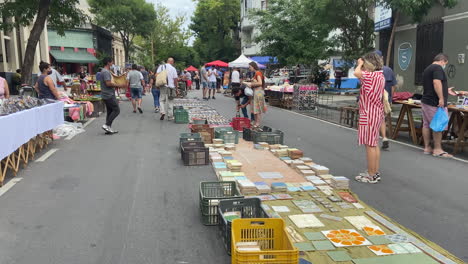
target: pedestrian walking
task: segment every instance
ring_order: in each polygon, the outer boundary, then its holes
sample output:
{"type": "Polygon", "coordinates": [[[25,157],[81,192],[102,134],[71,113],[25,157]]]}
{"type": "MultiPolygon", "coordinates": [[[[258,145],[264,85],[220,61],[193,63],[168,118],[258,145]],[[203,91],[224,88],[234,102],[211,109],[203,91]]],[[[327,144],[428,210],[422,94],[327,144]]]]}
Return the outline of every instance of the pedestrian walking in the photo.
{"type": "Polygon", "coordinates": [[[208,71],[207,71],[205,66],[202,66],[202,67],[200,71],[200,78],[202,86],[203,99],[206,100],[208,100],[209,96],[209,82],[208,71]],[[208,92],[208,97],[206,96],[207,94],[208,92]]]}
{"type": "Polygon", "coordinates": [[[127,80],[129,83],[131,94],[133,109],[133,113],[136,113],[137,108],[141,115],[143,112],[141,107],[142,99],[143,88],[145,85],[144,77],[142,73],[138,70],[138,66],[135,64],[132,65],[132,69],[127,75],[127,80]]]}
{"type": "MultiPolygon", "coordinates": [[[[393,71],[390,67],[386,66],[383,66],[383,73],[385,80],[385,91],[387,92],[388,96],[388,102],[391,106],[392,100],[392,96],[396,88],[397,82],[396,77],[393,71]]],[[[387,137],[387,133],[386,119],[388,119],[391,123],[391,112],[387,115],[385,115],[384,122],[382,122],[382,124],[380,128],[380,134],[382,137],[382,149],[384,150],[388,150],[389,146],[389,141],[387,137]]],[[[375,53],[379,55],[382,59],[383,61],[383,56],[381,51],[376,51],[375,53]]]]}
{"type": "Polygon", "coordinates": [[[149,86],[148,88],[149,80],[149,72],[142,66],[140,69],[140,71],[143,77],[144,82],[143,87],[143,93],[141,94],[146,95],[144,94],[149,93],[149,86]]]}
{"type": "Polygon", "coordinates": [[[260,126],[262,118],[262,114],[266,112],[267,108],[265,102],[264,93],[265,79],[263,74],[260,70],[256,62],[249,62],[249,70],[255,73],[253,78],[251,82],[245,82],[244,84],[253,89],[253,111],[255,118],[255,120],[253,128],[255,129],[260,130],[260,126]]]}
{"type": "Polygon", "coordinates": [[[381,178],[379,171],[380,167],[380,150],[378,146],[379,136],[379,130],[384,119],[384,108],[382,100],[385,84],[385,79],[383,73],[383,62],[382,57],[373,52],[367,54],[362,58],[358,59],[357,66],[354,73],[355,76],[360,79],[361,83],[359,102],[359,115],[358,138],[358,145],[366,145],[367,163],[367,172],[360,174],[354,178],[359,182],[372,183],[377,183],[381,178]]]}
{"type": "Polygon", "coordinates": [[[189,71],[185,71],[185,76],[186,80],[187,90],[191,90],[192,88],[192,77],[190,72],[189,71]]]}
{"type": "Polygon", "coordinates": [[[177,70],[173,67],[174,59],[170,57],[165,65],[161,65],[158,69],[156,73],[161,74],[164,70],[167,77],[167,84],[161,87],[160,88],[160,120],[164,120],[166,113],[168,116],[168,120],[170,121],[174,119],[173,114],[173,101],[176,96],[176,91],[178,84],[178,77],[177,70]]]}
{"type": "Polygon", "coordinates": [[[200,76],[198,71],[195,71],[194,81],[195,83],[196,90],[200,90],[200,76]]]}
{"type": "Polygon", "coordinates": [[[119,85],[112,82],[112,78],[111,74],[110,69],[113,64],[113,60],[109,57],[103,58],[104,67],[101,72],[101,81],[102,79],[101,88],[101,97],[104,102],[106,106],[107,113],[106,117],[106,121],[102,128],[107,134],[114,134],[119,132],[112,129],[112,125],[114,120],[120,113],[120,108],[117,100],[115,94],[115,88],[125,88],[128,84],[119,85]]]}
{"type": "Polygon", "coordinates": [[[153,96],[154,104],[154,112],[157,113],[159,112],[160,106],[159,97],[160,99],[160,91],[159,87],[156,86],[156,73],[154,73],[150,75],[150,83],[151,91],[153,96]]]}
{"type": "Polygon", "coordinates": [[[210,99],[210,93],[212,93],[212,99],[215,99],[215,94],[217,82],[217,71],[214,66],[208,71],[209,85],[208,95],[207,99],[210,99]]]}
{"type": "Polygon", "coordinates": [[[430,124],[438,108],[443,108],[448,116],[447,101],[449,92],[447,80],[447,77],[444,70],[448,62],[448,57],[444,54],[438,54],[434,59],[433,63],[426,68],[423,73],[423,96],[421,100],[422,104],[423,122],[423,126],[422,130],[423,134],[425,148],[424,149],[424,154],[431,155],[443,158],[453,158],[453,156],[444,151],[441,144],[443,132],[435,132],[430,129],[430,124]],[[431,138],[431,131],[434,144],[434,148],[432,148],[430,144],[431,138]]]}

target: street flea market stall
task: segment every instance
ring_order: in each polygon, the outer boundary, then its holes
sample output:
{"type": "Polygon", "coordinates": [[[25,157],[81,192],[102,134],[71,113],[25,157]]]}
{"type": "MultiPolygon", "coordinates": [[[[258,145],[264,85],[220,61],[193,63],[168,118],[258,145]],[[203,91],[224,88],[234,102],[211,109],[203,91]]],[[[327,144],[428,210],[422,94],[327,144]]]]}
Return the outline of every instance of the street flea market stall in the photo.
{"type": "Polygon", "coordinates": [[[384,264],[389,263],[443,263],[450,264],[463,262],[440,247],[397,223],[363,202],[349,189],[349,178],[332,175],[333,169],[317,163],[311,158],[305,156],[303,151],[293,146],[284,145],[285,134],[277,129],[263,127],[263,131],[253,131],[248,128],[248,122],[242,125],[235,119],[232,127],[214,127],[207,124],[192,124],[189,131],[180,135],[179,147],[184,165],[190,166],[211,164],[217,177],[218,181],[200,183],[200,198],[199,202],[201,221],[204,225],[213,226],[213,232],[217,232],[226,249],[226,253],[231,255],[232,263],[272,263],[277,264],[302,263],[384,264]]]}
{"type": "Polygon", "coordinates": [[[52,129],[64,123],[63,115],[64,103],[62,102],[51,101],[29,98],[27,99],[7,99],[0,102],[0,136],[2,143],[0,150],[0,186],[4,184],[2,183],[9,168],[15,176],[18,171],[21,163],[25,166],[38,150],[44,148],[52,139],[52,129]]]}

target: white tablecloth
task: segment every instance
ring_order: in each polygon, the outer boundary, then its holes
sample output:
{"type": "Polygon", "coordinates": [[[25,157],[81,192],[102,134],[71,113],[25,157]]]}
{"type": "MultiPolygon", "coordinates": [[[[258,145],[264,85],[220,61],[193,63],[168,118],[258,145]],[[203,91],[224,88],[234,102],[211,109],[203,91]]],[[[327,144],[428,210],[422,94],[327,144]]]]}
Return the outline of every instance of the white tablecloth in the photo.
{"type": "Polygon", "coordinates": [[[19,112],[5,116],[0,116],[0,160],[8,156],[21,146],[37,135],[52,129],[64,123],[63,102],[57,102],[19,112]]]}

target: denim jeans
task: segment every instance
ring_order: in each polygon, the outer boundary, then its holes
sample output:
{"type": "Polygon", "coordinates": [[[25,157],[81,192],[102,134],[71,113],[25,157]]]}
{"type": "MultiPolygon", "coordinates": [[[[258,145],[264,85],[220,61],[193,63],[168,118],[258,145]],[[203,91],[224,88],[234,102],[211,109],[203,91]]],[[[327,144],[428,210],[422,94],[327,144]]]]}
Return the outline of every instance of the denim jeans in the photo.
{"type": "MultiPolygon", "coordinates": [[[[241,108],[244,118],[248,118],[247,106],[243,108],[241,108]]],[[[247,96],[244,96],[241,101],[242,106],[243,105],[247,103],[249,99],[247,96]]],[[[251,120],[254,121],[255,119],[254,115],[255,114],[251,113],[251,120]]]]}
{"type": "Polygon", "coordinates": [[[152,88],[151,91],[153,96],[154,102],[154,107],[159,107],[160,105],[159,99],[160,95],[160,90],[158,89],[152,88]]]}

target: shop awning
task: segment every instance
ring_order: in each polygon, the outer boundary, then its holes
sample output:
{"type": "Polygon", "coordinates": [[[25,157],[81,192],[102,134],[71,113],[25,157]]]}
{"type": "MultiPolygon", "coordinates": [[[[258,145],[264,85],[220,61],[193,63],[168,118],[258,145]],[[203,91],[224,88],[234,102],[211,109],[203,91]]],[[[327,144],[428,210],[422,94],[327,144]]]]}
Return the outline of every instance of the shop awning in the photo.
{"type": "Polygon", "coordinates": [[[65,49],[64,51],[56,50],[50,50],[50,54],[54,57],[57,62],[66,63],[97,63],[99,62],[97,58],[93,55],[89,53],[85,50],[79,50],[76,52],[72,49],[65,49]]]}
{"type": "Polygon", "coordinates": [[[254,57],[250,57],[250,59],[255,61],[261,64],[277,64],[278,62],[277,58],[276,57],[266,56],[252,56],[254,57]]]}

